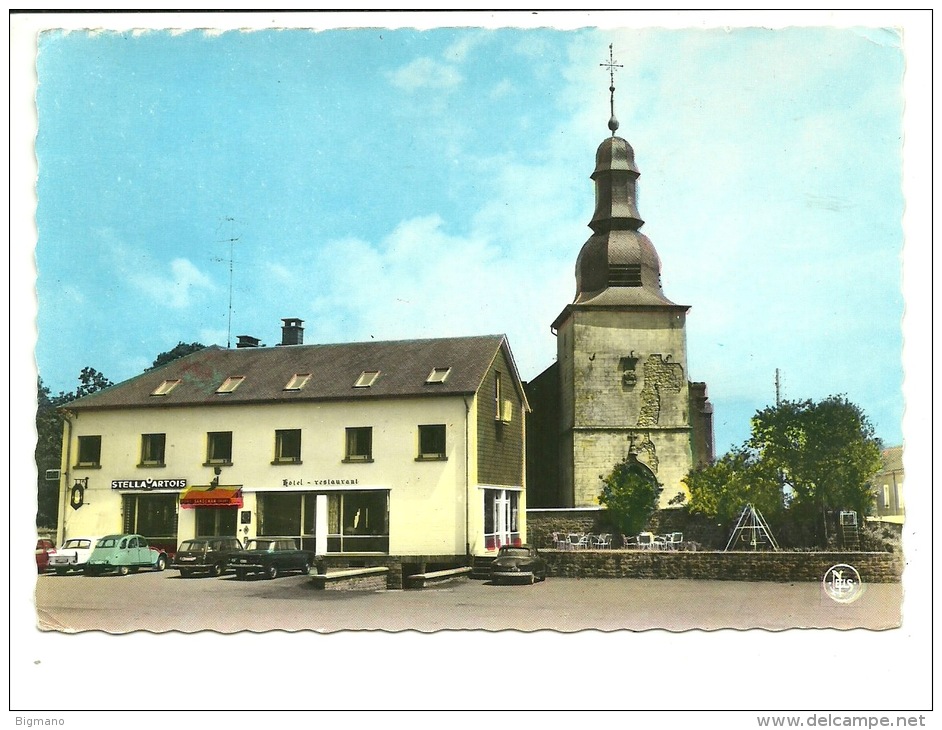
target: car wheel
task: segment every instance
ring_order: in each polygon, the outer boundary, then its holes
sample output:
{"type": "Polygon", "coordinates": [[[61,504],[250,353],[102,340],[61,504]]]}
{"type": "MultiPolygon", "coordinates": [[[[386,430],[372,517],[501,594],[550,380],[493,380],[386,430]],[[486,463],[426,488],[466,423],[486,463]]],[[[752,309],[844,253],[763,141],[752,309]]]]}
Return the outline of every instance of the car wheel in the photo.
{"type": "Polygon", "coordinates": [[[211,568],[210,573],[213,577],[218,577],[222,575],[224,571],[223,565],[219,563],[215,563],[211,568]]]}
{"type": "Polygon", "coordinates": [[[158,558],[154,567],[156,571],[162,571],[166,569],[167,563],[167,559],[165,555],[160,555],[158,558]]]}
{"type": "Polygon", "coordinates": [[[180,574],[181,578],[187,578],[191,577],[192,573],[190,570],[186,569],[180,569],[180,574]]]}
{"type": "Polygon", "coordinates": [[[116,571],[119,576],[125,576],[129,574],[130,570],[128,566],[121,565],[117,567],[116,571]]]}
{"type": "Polygon", "coordinates": [[[305,560],[302,567],[302,574],[307,575],[309,574],[311,567],[310,562],[309,560],[305,560]]]}
{"type": "Polygon", "coordinates": [[[277,577],[279,572],[277,565],[271,564],[265,569],[265,574],[268,579],[273,579],[277,577]]]}

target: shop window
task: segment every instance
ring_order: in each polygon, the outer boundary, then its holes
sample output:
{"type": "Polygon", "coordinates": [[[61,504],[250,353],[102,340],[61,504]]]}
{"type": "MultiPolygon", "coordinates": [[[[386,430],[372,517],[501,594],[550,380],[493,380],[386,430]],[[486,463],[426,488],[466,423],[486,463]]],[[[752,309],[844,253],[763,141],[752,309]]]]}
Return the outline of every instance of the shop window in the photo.
{"type": "Polygon", "coordinates": [[[101,445],[101,435],[93,436],[78,436],[78,446],[77,467],[100,467],[101,445]]]}
{"type": "Polygon", "coordinates": [[[301,510],[302,494],[298,492],[290,493],[259,493],[257,497],[258,535],[263,536],[293,536],[300,535],[301,527],[301,510]]]}
{"type": "Polygon", "coordinates": [[[207,452],[206,465],[219,464],[232,464],[232,431],[225,432],[209,432],[207,435],[207,452]]]}
{"type": "Polygon", "coordinates": [[[316,494],[304,492],[278,493],[267,492],[257,494],[258,535],[268,537],[282,537],[291,538],[305,550],[315,550],[316,494]]]}
{"type": "Polygon", "coordinates": [[[353,427],[346,429],[346,448],[344,461],[349,462],[372,462],[372,427],[353,427]]]}
{"type": "Polygon", "coordinates": [[[285,430],[276,430],[275,435],[275,458],[273,463],[301,463],[301,429],[287,429],[285,430]]]}
{"type": "Polygon", "coordinates": [[[132,495],[123,495],[124,532],[141,534],[152,543],[176,543],[177,533],[177,494],[136,494],[132,495]]]}
{"type": "Polygon", "coordinates": [[[389,541],[388,528],[389,521],[388,508],[388,491],[361,491],[357,492],[337,492],[328,495],[328,552],[388,552],[389,541]]]}
{"type": "Polygon", "coordinates": [[[142,434],[141,441],[141,459],[139,466],[165,466],[165,434],[160,433],[158,434],[142,434]]]}
{"type": "Polygon", "coordinates": [[[434,425],[419,425],[418,429],[419,433],[419,447],[418,460],[446,460],[446,428],[444,424],[436,424],[434,425]]]}
{"type": "Polygon", "coordinates": [[[224,508],[196,508],[196,537],[235,536],[237,532],[237,519],[238,507],[224,508]]]}

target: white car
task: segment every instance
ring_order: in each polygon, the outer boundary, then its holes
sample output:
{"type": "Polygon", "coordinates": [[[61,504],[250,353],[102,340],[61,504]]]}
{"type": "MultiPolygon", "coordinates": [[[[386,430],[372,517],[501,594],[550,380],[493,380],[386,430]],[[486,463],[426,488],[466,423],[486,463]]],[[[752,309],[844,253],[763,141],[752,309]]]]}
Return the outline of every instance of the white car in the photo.
{"type": "Polygon", "coordinates": [[[58,575],[64,575],[71,570],[82,572],[99,538],[80,536],[66,539],[60,549],[49,556],[49,567],[58,575]]]}

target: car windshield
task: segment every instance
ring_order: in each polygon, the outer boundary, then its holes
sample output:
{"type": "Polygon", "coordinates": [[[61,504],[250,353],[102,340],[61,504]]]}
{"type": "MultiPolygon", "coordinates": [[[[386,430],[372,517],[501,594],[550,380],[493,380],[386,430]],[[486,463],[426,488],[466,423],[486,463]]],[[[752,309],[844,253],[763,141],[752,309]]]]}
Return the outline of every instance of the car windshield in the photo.
{"type": "Polygon", "coordinates": [[[525,548],[505,548],[500,549],[500,556],[525,557],[529,556],[529,550],[525,548]]]}
{"type": "Polygon", "coordinates": [[[106,537],[98,541],[95,547],[102,548],[109,548],[114,547],[117,543],[117,538],[113,537],[106,537]]]}
{"type": "Polygon", "coordinates": [[[82,549],[86,549],[90,547],[91,541],[88,539],[69,539],[64,543],[63,548],[82,549]]]}
{"type": "Polygon", "coordinates": [[[248,540],[246,548],[248,550],[260,550],[265,551],[269,550],[274,543],[274,541],[270,540],[248,540]]]}

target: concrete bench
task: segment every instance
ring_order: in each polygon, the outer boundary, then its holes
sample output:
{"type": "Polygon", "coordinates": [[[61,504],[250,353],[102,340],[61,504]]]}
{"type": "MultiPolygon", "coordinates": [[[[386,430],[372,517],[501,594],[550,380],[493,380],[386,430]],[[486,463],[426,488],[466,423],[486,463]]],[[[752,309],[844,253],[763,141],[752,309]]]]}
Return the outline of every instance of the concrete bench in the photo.
{"type": "Polygon", "coordinates": [[[471,574],[472,569],[469,565],[464,567],[460,567],[410,575],[406,578],[410,588],[416,588],[421,589],[433,584],[440,583],[450,580],[467,577],[471,574]]]}
{"type": "Polygon", "coordinates": [[[317,590],[360,591],[369,591],[386,590],[388,579],[389,568],[384,566],[349,568],[323,573],[314,573],[310,575],[313,587],[317,590]]]}

